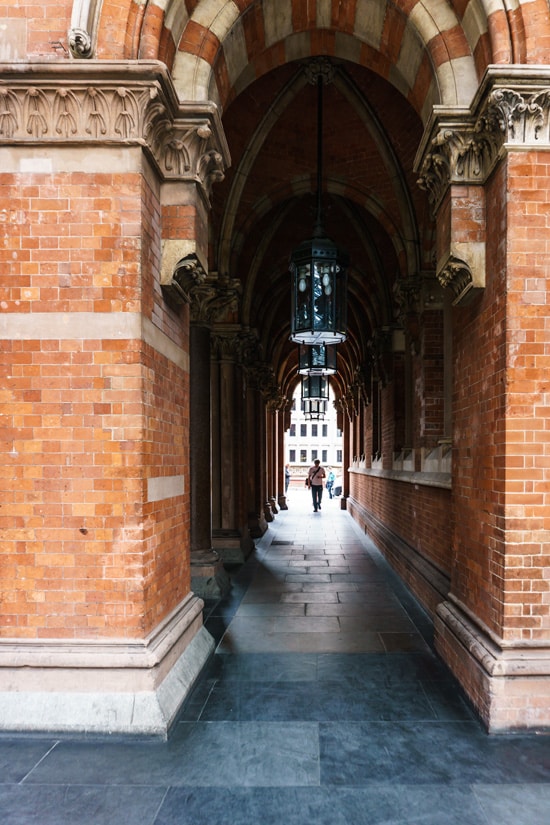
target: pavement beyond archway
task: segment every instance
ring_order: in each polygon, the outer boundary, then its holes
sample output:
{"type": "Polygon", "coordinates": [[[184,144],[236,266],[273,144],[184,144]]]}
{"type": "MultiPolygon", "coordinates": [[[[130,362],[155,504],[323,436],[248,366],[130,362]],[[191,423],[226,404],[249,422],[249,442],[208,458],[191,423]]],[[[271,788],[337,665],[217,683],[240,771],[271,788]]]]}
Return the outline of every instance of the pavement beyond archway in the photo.
{"type": "Polygon", "coordinates": [[[543,825],[550,809],[550,737],[531,735],[488,736],[431,647],[431,622],[337,500],[324,499],[321,513],[313,514],[307,490],[290,490],[289,510],[280,512],[248,561],[234,574],[231,593],[219,603],[206,605],[205,624],[217,641],[216,652],[188,700],[168,742],[0,737],[0,823],[7,825],[293,825],[543,825]]]}

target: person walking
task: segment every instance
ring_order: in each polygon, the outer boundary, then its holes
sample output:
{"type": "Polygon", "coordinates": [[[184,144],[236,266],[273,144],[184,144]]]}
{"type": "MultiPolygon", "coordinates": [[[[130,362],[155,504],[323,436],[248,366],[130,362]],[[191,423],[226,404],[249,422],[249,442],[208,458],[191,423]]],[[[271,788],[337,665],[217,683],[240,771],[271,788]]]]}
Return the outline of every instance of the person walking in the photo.
{"type": "Polygon", "coordinates": [[[319,459],[315,459],[314,463],[308,472],[307,483],[311,490],[314,512],[321,510],[321,504],[323,488],[323,481],[325,477],[325,471],[322,466],[319,459]]]}
{"type": "Polygon", "coordinates": [[[327,477],[326,488],[329,493],[329,496],[332,500],[333,496],[333,487],[335,479],[335,475],[331,468],[329,468],[328,476],[327,477]]]}
{"type": "Polygon", "coordinates": [[[285,476],[285,494],[286,496],[290,482],[291,476],[290,465],[287,463],[285,466],[284,472],[285,476]]]}

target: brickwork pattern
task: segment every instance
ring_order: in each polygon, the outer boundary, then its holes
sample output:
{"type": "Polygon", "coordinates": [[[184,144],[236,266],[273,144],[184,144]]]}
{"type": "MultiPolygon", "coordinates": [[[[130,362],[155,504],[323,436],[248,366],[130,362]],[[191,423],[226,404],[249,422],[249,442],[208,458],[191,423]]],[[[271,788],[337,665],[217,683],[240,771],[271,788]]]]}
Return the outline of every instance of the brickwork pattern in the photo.
{"type": "Polygon", "coordinates": [[[144,197],[140,174],[104,174],[10,175],[0,175],[0,202],[6,203],[2,252],[2,308],[25,333],[3,342],[2,401],[4,447],[7,458],[2,469],[3,592],[0,634],[22,638],[77,638],[138,636],[149,631],[189,591],[189,569],[182,549],[188,545],[189,517],[183,498],[147,504],[146,479],[158,476],[188,476],[187,373],[136,338],[96,337],[94,320],[115,314],[139,317],[143,305],[152,307],[153,258],[158,258],[158,208],[152,209],[152,196],[144,197]],[[142,244],[142,225],[150,242],[142,244]],[[154,251],[148,259],[142,247],[154,251]]]}

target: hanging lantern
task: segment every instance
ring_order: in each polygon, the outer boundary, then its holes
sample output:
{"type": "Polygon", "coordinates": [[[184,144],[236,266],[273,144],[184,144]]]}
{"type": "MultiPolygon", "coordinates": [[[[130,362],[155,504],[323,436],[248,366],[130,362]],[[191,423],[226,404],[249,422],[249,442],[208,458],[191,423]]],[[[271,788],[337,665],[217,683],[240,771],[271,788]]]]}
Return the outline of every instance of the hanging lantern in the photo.
{"type": "Polygon", "coordinates": [[[337,352],[336,345],[327,345],[321,344],[309,346],[302,343],[299,348],[299,366],[298,373],[304,375],[330,375],[337,373],[337,352]]]}
{"type": "Polygon", "coordinates": [[[329,396],[328,389],[328,381],[324,376],[318,375],[309,375],[302,380],[301,389],[301,394],[302,400],[307,399],[314,399],[328,400],[329,396]]]}
{"type": "Polygon", "coordinates": [[[291,340],[305,345],[336,344],[346,340],[347,312],[347,256],[326,236],[323,228],[321,202],[322,168],[322,91],[324,79],[322,71],[318,71],[316,78],[318,92],[317,214],[312,238],[303,242],[291,253],[290,268],[292,279],[291,340]]]}
{"type": "Polygon", "coordinates": [[[324,420],[327,410],[327,401],[319,399],[304,399],[302,402],[302,407],[304,414],[306,420],[324,420]]]}

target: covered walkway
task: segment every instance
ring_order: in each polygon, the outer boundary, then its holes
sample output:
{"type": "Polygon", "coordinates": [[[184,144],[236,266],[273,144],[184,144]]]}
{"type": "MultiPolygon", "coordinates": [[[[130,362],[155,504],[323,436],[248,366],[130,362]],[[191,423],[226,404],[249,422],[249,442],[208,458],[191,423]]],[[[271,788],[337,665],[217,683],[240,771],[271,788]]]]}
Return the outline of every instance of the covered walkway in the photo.
{"type": "Polygon", "coordinates": [[[0,822],[5,825],[215,825],[409,825],[542,825],[550,809],[550,737],[541,735],[487,736],[454,682],[431,650],[431,622],[389,569],[377,551],[336,500],[323,499],[322,513],[313,514],[307,490],[291,490],[288,511],[280,511],[247,563],[234,573],[232,592],[222,603],[206,605],[205,622],[218,644],[215,656],[190,698],[168,742],[5,737],[0,739],[0,822]]]}

